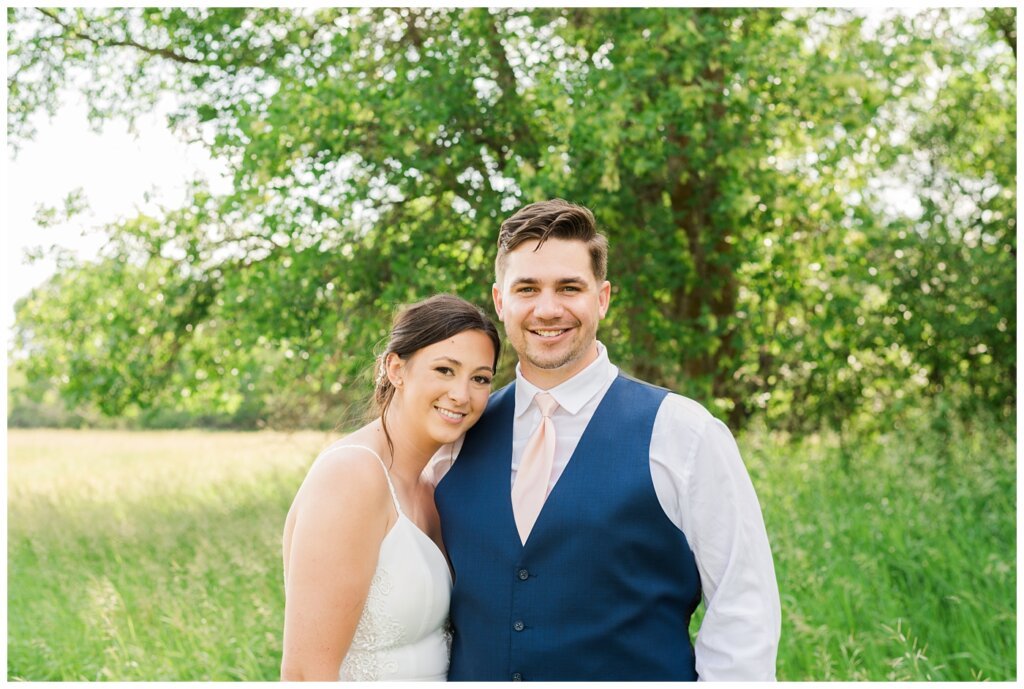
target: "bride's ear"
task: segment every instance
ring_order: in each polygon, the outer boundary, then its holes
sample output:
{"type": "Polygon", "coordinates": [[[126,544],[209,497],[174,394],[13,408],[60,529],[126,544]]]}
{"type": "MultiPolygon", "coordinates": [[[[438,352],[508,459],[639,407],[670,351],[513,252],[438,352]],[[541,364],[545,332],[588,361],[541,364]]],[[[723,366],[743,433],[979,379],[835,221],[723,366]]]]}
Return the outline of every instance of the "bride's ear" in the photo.
{"type": "Polygon", "coordinates": [[[394,388],[401,389],[404,383],[405,361],[397,354],[393,352],[388,354],[384,362],[386,375],[394,388]]]}

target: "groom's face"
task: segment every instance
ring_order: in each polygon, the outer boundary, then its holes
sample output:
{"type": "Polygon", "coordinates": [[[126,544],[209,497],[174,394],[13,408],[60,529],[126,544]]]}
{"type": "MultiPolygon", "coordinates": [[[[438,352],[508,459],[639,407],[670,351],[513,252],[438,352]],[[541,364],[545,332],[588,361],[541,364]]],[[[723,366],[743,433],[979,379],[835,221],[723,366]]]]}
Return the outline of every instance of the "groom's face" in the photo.
{"type": "Polygon", "coordinates": [[[585,242],[549,238],[537,249],[538,241],[526,241],[507,255],[502,283],[493,285],[493,298],[499,318],[504,324],[508,340],[518,354],[523,375],[533,383],[545,389],[555,386],[579,372],[597,358],[596,337],[597,325],[607,312],[610,294],[610,282],[597,282],[585,242]]]}

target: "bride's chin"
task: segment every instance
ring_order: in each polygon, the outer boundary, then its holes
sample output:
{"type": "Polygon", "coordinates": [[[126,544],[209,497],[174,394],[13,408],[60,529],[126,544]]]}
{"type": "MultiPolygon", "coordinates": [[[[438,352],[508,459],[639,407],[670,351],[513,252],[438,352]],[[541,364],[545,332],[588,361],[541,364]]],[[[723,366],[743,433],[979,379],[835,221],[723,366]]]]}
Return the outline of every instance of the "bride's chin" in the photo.
{"type": "Polygon", "coordinates": [[[433,441],[443,445],[451,443],[458,439],[461,434],[461,431],[458,432],[454,431],[450,431],[446,433],[432,433],[431,438],[433,441]]]}

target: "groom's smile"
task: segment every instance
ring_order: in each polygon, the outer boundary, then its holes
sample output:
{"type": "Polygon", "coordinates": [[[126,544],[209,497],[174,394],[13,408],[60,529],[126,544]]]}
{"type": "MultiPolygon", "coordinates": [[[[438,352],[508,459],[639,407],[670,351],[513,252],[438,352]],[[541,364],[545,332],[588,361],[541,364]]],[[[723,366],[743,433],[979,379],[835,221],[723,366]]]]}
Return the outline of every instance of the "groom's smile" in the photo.
{"type": "Polygon", "coordinates": [[[571,330],[568,326],[563,328],[533,328],[529,329],[529,332],[545,340],[555,340],[571,330]]]}

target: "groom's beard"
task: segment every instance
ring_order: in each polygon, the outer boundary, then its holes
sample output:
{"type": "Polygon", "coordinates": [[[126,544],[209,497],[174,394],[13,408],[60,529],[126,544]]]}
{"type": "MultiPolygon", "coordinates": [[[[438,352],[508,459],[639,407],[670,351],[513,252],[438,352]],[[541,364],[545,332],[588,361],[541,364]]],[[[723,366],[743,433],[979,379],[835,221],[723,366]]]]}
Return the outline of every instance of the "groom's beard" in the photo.
{"type": "MultiPolygon", "coordinates": [[[[519,344],[512,340],[513,346],[522,359],[526,360],[533,367],[544,370],[555,370],[571,364],[585,356],[596,340],[596,326],[588,328],[579,321],[569,324],[562,324],[563,328],[567,325],[571,327],[571,339],[556,348],[548,348],[537,342],[531,341],[532,335],[528,333],[526,328],[522,329],[523,338],[519,344]]],[[[533,330],[546,328],[559,329],[557,325],[549,326],[543,324],[529,328],[533,330]]]]}

